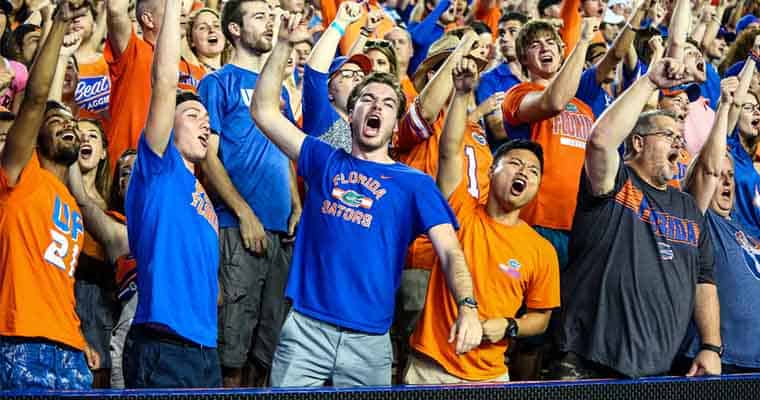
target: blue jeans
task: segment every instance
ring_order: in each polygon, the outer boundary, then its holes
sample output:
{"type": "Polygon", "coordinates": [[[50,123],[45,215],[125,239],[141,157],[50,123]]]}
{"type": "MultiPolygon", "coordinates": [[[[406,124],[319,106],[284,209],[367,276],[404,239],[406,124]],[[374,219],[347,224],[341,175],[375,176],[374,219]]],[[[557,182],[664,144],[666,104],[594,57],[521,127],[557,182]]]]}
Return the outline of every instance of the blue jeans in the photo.
{"type": "Polygon", "coordinates": [[[126,338],[123,353],[123,369],[126,388],[212,388],[222,386],[221,373],[217,349],[199,345],[176,336],[165,333],[148,328],[143,325],[132,325],[126,338]]]}
{"type": "Polygon", "coordinates": [[[390,336],[387,332],[381,335],[368,334],[338,327],[309,317],[291,309],[282,328],[278,345],[274,355],[271,373],[271,383],[273,387],[294,387],[321,386],[330,379],[335,387],[362,386],[389,386],[391,382],[391,366],[392,360],[390,336]]]}
{"type": "Polygon", "coordinates": [[[83,352],[41,339],[0,336],[0,390],[27,390],[31,389],[50,390],[83,390],[90,389],[92,385],[92,375],[89,369],[83,352]]]}

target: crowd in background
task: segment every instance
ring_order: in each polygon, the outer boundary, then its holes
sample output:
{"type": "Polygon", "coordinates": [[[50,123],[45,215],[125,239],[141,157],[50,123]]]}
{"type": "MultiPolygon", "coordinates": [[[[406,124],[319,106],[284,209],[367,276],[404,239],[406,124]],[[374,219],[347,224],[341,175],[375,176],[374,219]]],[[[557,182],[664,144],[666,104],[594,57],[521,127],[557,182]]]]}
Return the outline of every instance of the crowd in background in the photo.
{"type": "Polygon", "coordinates": [[[0,390],[106,388],[368,386],[744,373],[760,371],[760,322],[754,313],[760,294],[760,41],[760,1],[745,0],[226,0],[0,0],[0,390]]]}

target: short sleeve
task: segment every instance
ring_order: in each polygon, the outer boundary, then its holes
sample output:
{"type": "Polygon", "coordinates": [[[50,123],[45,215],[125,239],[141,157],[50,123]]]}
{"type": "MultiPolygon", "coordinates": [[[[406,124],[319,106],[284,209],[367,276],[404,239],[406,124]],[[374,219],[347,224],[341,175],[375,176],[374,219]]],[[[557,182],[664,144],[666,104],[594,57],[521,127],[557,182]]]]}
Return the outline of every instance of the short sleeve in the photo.
{"type": "Polygon", "coordinates": [[[0,201],[4,201],[8,194],[15,191],[25,191],[29,192],[29,189],[34,189],[39,181],[41,168],[42,168],[35,150],[30,159],[24,167],[16,183],[14,186],[10,186],[5,169],[0,166],[0,201]]]}
{"type": "Polygon", "coordinates": [[[539,237],[543,245],[539,257],[539,264],[530,276],[530,281],[525,296],[525,303],[528,308],[537,309],[550,309],[560,307],[560,283],[558,258],[555,248],[542,238],[539,237]]]}
{"type": "Polygon", "coordinates": [[[477,199],[470,194],[467,189],[467,178],[463,176],[461,181],[449,198],[448,202],[456,216],[461,219],[464,213],[471,213],[473,209],[477,207],[478,205],[477,199]]]}
{"type": "Polygon", "coordinates": [[[142,179],[149,180],[154,175],[158,175],[166,173],[173,169],[178,159],[181,163],[181,157],[173,142],[173,130],[172,132],[163,156],[160,156],[153,151],[148,144],[143,131],[141,134],[138,143],[138,155],[135,162],[137,166],[133,169],[140,172],[133,174],[141,176],[142,179]]]}
{"type": "Polygon", "coordinates": [[[299,175],[302,176],[307,183],[311,183],[322,176],[322,173],[327,166],[328,161],[330,157],[334,152],[338,151],[331,146],[312,137],[307,136],[302,144],[297,167],[299,175]]]}
{"type": "Polygon", "coordinates": [[[524,124],[525,121],[520,120],[517,116],[520,106],[525,96],[530,93],[543,90],[539,86],[524,83],[515,86],[507,92],[502,104],[503,119],[507,123],[515,126],[524,124]]]}
{"type": "Polygon", "coordinates": [[[699,269],[697,278],[697,282],[701,284],[707,283],[711,284],[715,284],[714,269],[715,260],[714,259],[714,248],[710,231],[708,228],[706,219],[703,215],[699,224],[700,228],[699,249],[699,259],[698,263],[699,269]]]}
{"type": "Polygon", "coordinates": [[[433,132],[433,127],[419,114],[419,100],[416,100],[409,108],[406,114],[399,124],[399,128],[397,132],[397,141],[396,145],[398,150],[402,152],[410,151],[412,148],[430,138],[433,132]]]}
{"type": "Polygon", "coordinates": [[[444,224],[452,224],[455,229],[459,228],[455,214],[435,184],[431,177],[423,174],[419,174],[419,181],[415,186],[413,193],[414,207],[414,213],[413,217],[415,232],[414,230],[415,237],[428,232],[433,227],[444,224]]]}
{"type": "Polygon", "coordinates": [[[622,188],[625,183],[629,178],[629,173],[627,168],[621,159],[618,163],[618,168],[616,174],[615,182],[613,190],[606,194],[595,196],[593,193],[592,187],[584,165],[581,172],[580,185],[578,195],[578,200],[577,205],[578,209],[591,209],[603,203],[607,200],[615,196],[622,188]]]}
{"type": "Polygon", "coordinates": [[[304,132],[308,135],[318,137],[325,133],[334,122],[339,117],[329,101],[328,94],[328,77],[327,73],[318,72],[307,65],[304,68],[304,76],[302,97],[303,121],[303,126],[304,132]]]}
{"type": "Polygon", "coordinates": [[[128,43],[124,51],[117,55],[112,47],[111,42],[107,37],[106,40],[104,52],[104,56],[109,67],[109,73],[113,85],[119,79],[130,66],[134,60],[137,60],[138,56],[138,38],[133,27],[132,29],[128,43]]]}
{"type": "Polygon", "coordinates": [[[221,134],[222,128],[222,121],[225,114],[227,96],[216,74],[209,74],[199,83],[198,93],[208,113],[209,117],[210,129],[217,134],[221,134]]]}

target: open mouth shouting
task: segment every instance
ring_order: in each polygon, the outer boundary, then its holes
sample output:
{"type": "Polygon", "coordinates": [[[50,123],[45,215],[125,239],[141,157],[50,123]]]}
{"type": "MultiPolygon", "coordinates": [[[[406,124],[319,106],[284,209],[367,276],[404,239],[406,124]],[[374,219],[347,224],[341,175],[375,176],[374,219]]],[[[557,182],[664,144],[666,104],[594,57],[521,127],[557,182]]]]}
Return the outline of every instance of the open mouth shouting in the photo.
{"type": "Polygon", "coordinates": [[[209,134],[205,132],[198,136],[197,137],[199,142],[204,149],[207,149],[208,145],[208,138],[209,134]]]}
{"type": "Polygon", "coordinates": [[[75,142],[75,141],[77,137],[74,131],[70,129],[65,129],[58,135],[64,142],[71,143],[75,142]]]}
{"type": "Polygon", "coordinates": [[[86,143],[81,145],[80,149],[79,158],[83,160],[89,160],[92,156],[93,152],[93,148],[91,144],[86,143]]]}
{"type": "Polygon", "coordinates": [[[554,55],[549,51],[545,51],[547,52],[541,52],[539,55],[539,61],[542,67],[550,67],[554,62],[554,55]]]}
{"type": "Polygon", "coordinates": [[[679,153],[678,150],[671,150],[668,154],[668,155],[667,159],[669,164],[674,168],[676,168],[679,157],[679,153]]]}
{"type": "Polygon", "coordinates": [[[373,137],[378,135],[382,122],[381,117],[377,114],[371,114],[367,116],[363,132],[365,136],[373,137]]]}
{"type": "Polygon", "coordinates": [[[513,179],[512,184],[510,188],[510,194],[517,197],[523,194],[527,186],[527,181],[524,177],[518,176],[513,179]]]}
{"type": "Polygon", "coordinates": [[[207,38],[207,42],[211,45],[215,45],[219,43],[219,38],[217,34],[215,33],[210,33],[207,38]]]}

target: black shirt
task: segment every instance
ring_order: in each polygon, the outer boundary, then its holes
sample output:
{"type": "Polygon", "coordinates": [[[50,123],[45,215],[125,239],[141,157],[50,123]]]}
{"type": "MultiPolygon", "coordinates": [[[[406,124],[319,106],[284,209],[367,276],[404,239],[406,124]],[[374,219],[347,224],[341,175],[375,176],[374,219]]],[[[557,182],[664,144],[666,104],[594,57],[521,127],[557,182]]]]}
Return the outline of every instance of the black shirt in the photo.
{"type": "Polygon", "coordinates": [[[569,247],[569,264],[561,277],[563,327],[561,345],[563,351],[570,351],[632,377],[660,374],[668,371],[691,320],[695,301],[696,283],[713,283],[713,255],[710,237],[704,218],[692,197],[673,188],[658,190],[640,179],[632,168],[620,163],[613,191],[606,195],[594,196],[586,172],[582,173],[577,205],[569,247]]]}

